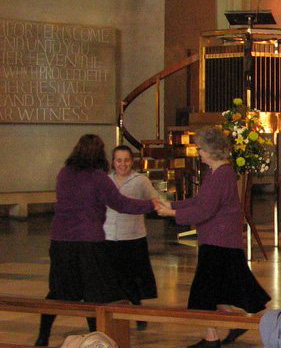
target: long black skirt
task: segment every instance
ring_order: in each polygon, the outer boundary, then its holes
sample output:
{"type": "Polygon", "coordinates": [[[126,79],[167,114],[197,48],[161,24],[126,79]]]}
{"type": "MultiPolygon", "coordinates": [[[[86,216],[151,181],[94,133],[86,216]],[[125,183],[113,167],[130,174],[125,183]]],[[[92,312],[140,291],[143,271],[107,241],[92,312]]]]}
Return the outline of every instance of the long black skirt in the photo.
{"type": "Polygon", "coordinates": [[[157,298],[157,290],[156,283],[151,264],[149,254],[147,241],[146,237],[133,240],[111,241],[107,241],[108,251],[112,264],[112,268],[114,269],[115,277],[118,279],[119,285],[126,294],[128,299],[134,304],[138,304],[143,299],[157,298]]]}
{"type": "Polygon", "coordinates": [[[196,271],[191,288],[188,303],[188,308],[193,309],[216,310],[218,304],[223,304],[232,305],[243,309],[249,313],[255,313],[264,309],[266,304],[271,298],[259,284],[250,270],[247,263],[244,251],[240,249],[236,249],[207,245],[200,245],[198,255],[198,262],[196,271]]]}
{"type": "Polygon", "coordinates": [[[126,295],[120,288],[111,268],[111,263],[107,255],[105,242],[77,242],[51,241],[50,252],[50,262],[51,260],[49,279],[49,292],[47,296],[48,299],[58,299],[72,301],[80,301],[102,303],[107,303],[123,299],[126,299],[126,295]]]}

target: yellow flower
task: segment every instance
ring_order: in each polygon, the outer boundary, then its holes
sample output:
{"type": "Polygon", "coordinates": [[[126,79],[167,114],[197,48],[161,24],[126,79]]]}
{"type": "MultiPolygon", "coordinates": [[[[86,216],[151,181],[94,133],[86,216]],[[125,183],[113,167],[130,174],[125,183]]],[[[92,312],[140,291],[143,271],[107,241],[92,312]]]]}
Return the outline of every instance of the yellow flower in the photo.
{"type": "Polygon", "coordinates": [[[253,122],[257,124],[258,123],[260,122],[259,117],[259,113],[256,111],[248,111],[247,114],[247,118],[253,122]]]}
{"type": "Polygon", "coordinates": [[[241,157],[238,157],[236,160],[236,164],[240,167],[244,166],[246,162],[245,163],[245,158],[241,157]]]}
{"type": "Polygon", "coordinates": [[[237,144],[234,146],[235,150],[237,150],[241,149],[243,151],[247,150],[246,149],[246,144],[237,144]]]}
{"type": "Polygon", "coordinates": [[[259,136],[258,139],[258,141],[260,144],[264,144],[265,142],[265,140],[263,138],[259,136]]]}
{"type": "Polygon", "coordinates": [[[242,99],[240,98],[234,98],[233,100],[233,104],[236,105],[242,105],[243,103],[242,99]]]}
{"type": "Polygon", "coordinates": [[[225,129],[223,132],[224,132],[225,136],[229,136],[230,132],[230,131],[225,129]]]}
{"type": "Polygon", "coordinates": [[[248,138],[253,141],[256,141],[257,140],[259,136],[258,133],[254,132],[255,131],[251,131],[249,134],[248,138]]]}
{"type": "Polygon", "coordinates": [[[243,144],[244,142],[244,138],[241,136],[237,136],[239,137],[235,139],[237,145],[238,144],[243,144]]]}
{"type": "Polygon", "coordinates": [[[272,147],[273,143],[272,140],[268,138],[265,138],[265,142],[267,145],[271,145],[272,147]]]}
{"type": "Polygon", "coordinates": [[[247,115],[249,118],[254,117],[258,117],[260,116],[256,113],[258,112],[252,111],[248,111],[247,115]]]}
{"type": "Polygon", "coordinates": [[[235,121],[241,118],[242,117],[240,113],[234,113],[232,117],[234,121],[235,121]]]}

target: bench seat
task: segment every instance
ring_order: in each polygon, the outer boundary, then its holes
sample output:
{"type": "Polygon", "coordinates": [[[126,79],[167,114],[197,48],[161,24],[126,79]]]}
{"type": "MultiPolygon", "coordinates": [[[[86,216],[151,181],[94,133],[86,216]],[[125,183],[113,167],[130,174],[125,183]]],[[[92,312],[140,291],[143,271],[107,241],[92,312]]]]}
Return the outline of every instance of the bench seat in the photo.
{"type": "Polygon", "coordinates": [[[17,218],[26,218],[28,215],[28,204],[35,204],[56,203],[56,191],[31,191],[29,192],[0,192],[0,205],[6,205],[10,206],[9,209],[9,216],[17,218]]]}

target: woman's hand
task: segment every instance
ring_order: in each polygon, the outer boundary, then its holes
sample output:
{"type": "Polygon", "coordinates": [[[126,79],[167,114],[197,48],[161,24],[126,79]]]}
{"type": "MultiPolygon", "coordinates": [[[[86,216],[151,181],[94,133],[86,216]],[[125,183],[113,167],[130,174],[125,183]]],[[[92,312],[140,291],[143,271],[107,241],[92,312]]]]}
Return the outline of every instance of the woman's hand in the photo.
{"type": "Polygon", "coordinates": [[[165,202],[165,203],[161,201],[159,205],[156,208],[157,212],[159,216],[175,216],[177,211],[171,208],[171,204],[169,202],[165,202]]]}
{"type": "Polygon", "coordinates": [[[160,201],[161,205],[171,209],[171,202],[163,198],[160,198],[160,201]]]}
{"type": "Polygon", "coordinates": [[[154,209],[157,210],[160,206],[161,202],[160,204],[160,199],[158,198],[152,198],[151,200],[154,206],[154,209]]]}
{"type": "Polygon", "coordinates": [[[152,198],[151,200],[154,206],[154,209],[157,210],[161,208],[161,207],[165,207],[171,209],[171,203],[167,200],[161,197],[159,198],[152,198]]]}

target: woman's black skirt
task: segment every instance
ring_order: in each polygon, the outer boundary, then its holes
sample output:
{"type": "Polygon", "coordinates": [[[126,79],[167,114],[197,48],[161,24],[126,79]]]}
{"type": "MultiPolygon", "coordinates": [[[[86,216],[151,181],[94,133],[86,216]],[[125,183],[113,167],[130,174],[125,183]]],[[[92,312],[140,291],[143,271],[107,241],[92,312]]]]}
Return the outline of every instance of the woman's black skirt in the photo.
{"type": "Polygon", "coordinates": [[[139,304],[141,299],[149,299],[157,297],[157,292],[156,283],[150,261],[147,241],[146,237],[133,240],[111,241],[107,241],[109,258],[111,259],[113,269],[120,286],[127,296],[130,301],[135,304],[139,304]]]}
{"type": "Polygon", "coordinates": [[[50,258],[51,262],[49,280],[49,292],[47,296],[48,299],[59,299],[71,301],[79,301],[83,300],[86,302],[107,303],[123,299],[126,299],[126,295],[119,286],[118,282],[113,273],[111,267],[111,263],[107,254],[106,242],[79,242],[51,241],[50,252],[50,258]]]}
{"type": "Polygon", "coordinates": [[[193,281],[190,292],[188,303],[188,308],[193,309],[216,310],[218,304],[223,304],[232,305],[243,309],[249,313],[255,313],[261,310],[265,309],[265,305],[271,298],[259,284],[250,270],[247,263],[244,251],[240,249],[227,248],[209,245],[201,245],[199,248],[197,269],[193,281]]]}

